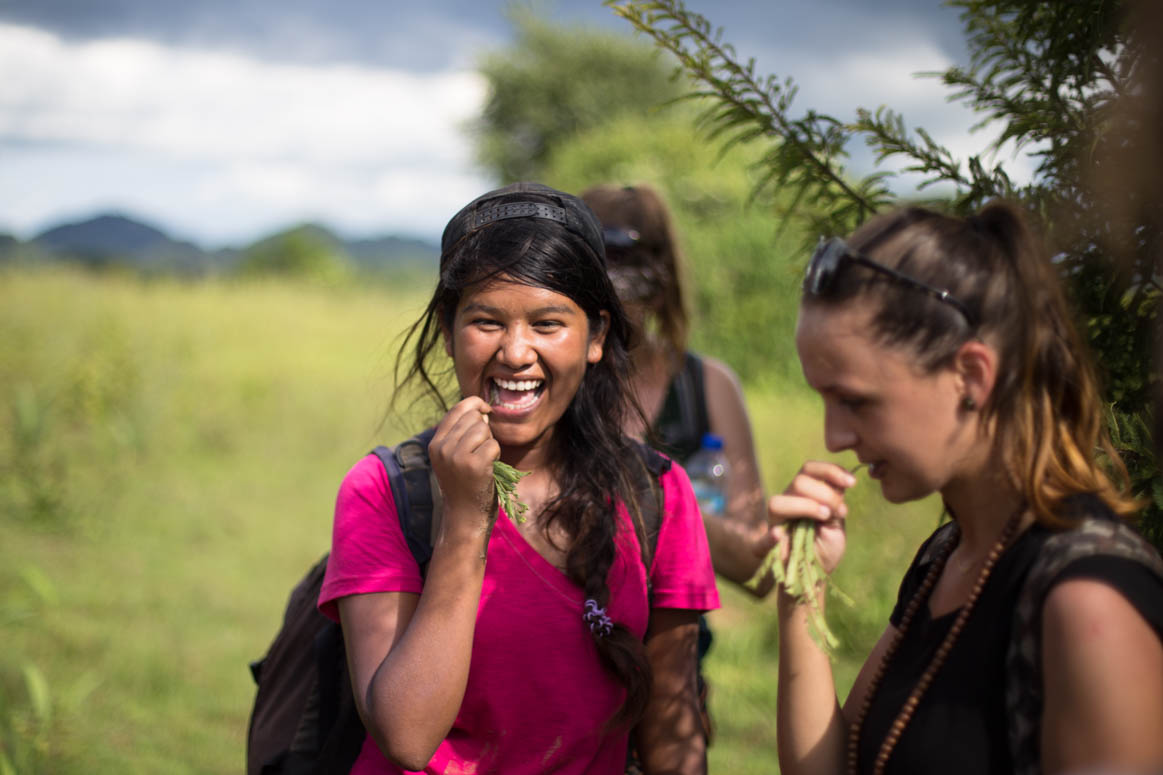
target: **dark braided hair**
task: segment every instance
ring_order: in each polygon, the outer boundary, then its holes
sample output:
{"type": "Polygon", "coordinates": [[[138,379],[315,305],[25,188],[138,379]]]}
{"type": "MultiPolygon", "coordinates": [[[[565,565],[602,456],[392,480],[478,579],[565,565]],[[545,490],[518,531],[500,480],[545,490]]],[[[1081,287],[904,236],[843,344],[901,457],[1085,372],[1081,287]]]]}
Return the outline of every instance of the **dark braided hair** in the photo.
{"type": "MultiPolygon", "coordinates": [[[[573,300],[587,316],[592,333],[603,325],[601,313],[608,313],[608,326],[601,361],[588,365],[577,392],[555,427],[550,458],[559,492],[545,508],[543,528],[548,539],[552,527],[558,525],[571,540],[566,552],[566,573],[604,609],[611,598],[606,576],[615,560],[619,526],[616,505],[620,500],[631,511],[639,542],[645,541],[630,466],[635,454],[621,428],[631,413],[642,414],[630,388],[629,325],[607,273],[599,226],[592,214],[577,198],[536,184],[517,184],[479,198],[455,216],[444,233],[438,285],[424,313],[406,333],[397,359],[395,396],[401,396],[408,384],[418,384],[444,413],[457,396],[454,369],[441,344],[442,330],[450,328],[462,295],[476,284],[499,278],[559,293],[573,300]],[[472,213],[508,203],[541,203],[566,210],[570,217],[564,222],[541,216],[502,217],[477,226],[472,213]]],[[[641,717],[650,693],[651,673],[642,641],[617,621],[609,635],[593,634],[601,663],[627,690],[626,700],[610,722],[612,726],[631,725],[641,717]]]]}

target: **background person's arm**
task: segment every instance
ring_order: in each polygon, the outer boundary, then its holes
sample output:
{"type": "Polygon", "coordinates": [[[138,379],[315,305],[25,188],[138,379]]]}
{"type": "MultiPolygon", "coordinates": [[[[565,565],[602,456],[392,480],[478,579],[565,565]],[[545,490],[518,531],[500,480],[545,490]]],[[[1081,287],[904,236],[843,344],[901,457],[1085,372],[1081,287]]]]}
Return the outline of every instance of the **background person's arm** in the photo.
{"type": "Polygon", "coordinates": [[[652,672],[652,690],[644,715],[635,730],[635,739],[645,772],[649,774],[704,775],[706,771],[706,746],[698,702],[696,674],[698,624],[698,611],[658,608],[652,610],[650,624],[644,641],[652,672]]]}
{"type": "MultiPolygon", "coordinates": [[[[751,578],[761,563],[766,531],[766,503],[750,420],[740,383],[733,371],[719,360],[703,357],[704,383],[710,431],[723,438],[723,448],[729,469],[726,515],[722,517],[707,516],[704,521],[716,574],[741,585],[751,578]]],[[[773,585],[768,578],[757,590],[747,590],[761,596],[766,595],[773,585]]]]}

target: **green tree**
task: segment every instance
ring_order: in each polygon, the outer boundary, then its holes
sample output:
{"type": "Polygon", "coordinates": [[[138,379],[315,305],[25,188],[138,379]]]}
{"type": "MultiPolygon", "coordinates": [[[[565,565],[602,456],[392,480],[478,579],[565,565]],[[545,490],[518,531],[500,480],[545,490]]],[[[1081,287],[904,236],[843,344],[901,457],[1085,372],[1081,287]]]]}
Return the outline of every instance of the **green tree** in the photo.
{"type": "Polygon", "coordinates": [[[341,245],[336,237],[324,229],[311,225],[301,225],[259,241],[245,250],[236,268],[236,273],[243,277],[274,276],[293,277],[328,284],[341,282],[350,275],[350,267],[341,245]]]}
{"type": "Polygon", "coordinates": [[[579,192],[597,183],[649,184],[658,190],[669,206],[686,268],[685,284],[693,318],[692,343],[697,350],[724,359],[747,382],[769,379],[795,382],[801,379],[793,341],[800,278],[793,257],[798,256],[802,235],[789,233],[778,239],[767,206],[747,206],[755,181],[751,171],[758,156],[750,149],[741,147],[724,152],[705,141],[695,127],[689,111],[668,111],[648,118],[629,116],[598,126],[561,144],[545,163],[545,181],[564,190],[579,192]]]}
{"type": "Polygon", "coordinates": [[[962,162],[921,128],[909,132],[902,116],[888,107],[855,109],[854,119],[845,120],[810,109],[793,114],[794,80],[756,74],[754,61],[743,62],[720,30],[676,0],[605,0],[612,9],[678,59],[680,70],[696,84],[692,93],[710,103],[701,115],[702,126],[727,146],[746,143],[761,148],[757,191],[784,190],[794,194],[778,208],[782,217],[807,223],[812,233],[846,233],[874,213],[899,201],[888,184],[893,172],[882,163],[903,158],[905,171],[922,173],[926,184],[951,184],[955,192],[945,206],[962,214],[999,195],[1020,200],[1038,214],[1095,352],[1101,352],[1112,432],[1130,469],[1132,489],[1152,499],[1143,529],[1159,545],[1163,540],[1163,500],[1154,448],[1149,440],[1157,378],[1151,355],[1160,288],[1158,269],[1160,212],[1158,197],[1148,196],[1133,171],[1151,157],[1138,157],[1145,126],[1158,128],[1156,92],[1138,79],[1159,69],[1150,36],[1132,34],[1158,20],[1139,17],[1154,3],[1132,4],[1130,0],[1077,0],[1066,4],[1033,0],[950,0],[949,5],[959,10],[970,52],[970,64],[933,74],[952,89],[952,96],[983,115],[978,125],[999,130],[994,144],[962,162]],[[986,165],[987,153],[1007,142],[1033,153],[1039,162],[1032,183],[1016,187],[1002,164],[986,165]],[[859,138],[868,143],[881,165],[870,175],[855,177],[845,167],[848,146],[859,138]]]}
{"type": "Polygon", "coordinates": [[[541,178],[542,165],[550,153],[563,141],[587,129],[628,114],[643,116],[682,93],[680,85],[671,79],[672,64],[659,56],[652,46],[628,36],[591,29],[553,25],[526,8],[511,13],[517,35],[513,45],[485,56],[479,67],[489,86],[489,94],[480,118],[472,127],[477,139],[477,159],[504,182],[541,178]]]}

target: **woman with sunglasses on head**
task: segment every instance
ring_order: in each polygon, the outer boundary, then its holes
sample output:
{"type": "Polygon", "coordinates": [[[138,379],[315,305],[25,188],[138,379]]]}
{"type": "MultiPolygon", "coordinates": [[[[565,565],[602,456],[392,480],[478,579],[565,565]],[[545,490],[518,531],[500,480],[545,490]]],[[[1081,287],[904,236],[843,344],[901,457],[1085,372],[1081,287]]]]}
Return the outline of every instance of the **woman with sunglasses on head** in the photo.
{"type": "MultiPolygon", "coordinates": [[[[752,578],[760,563],[761,548],[766,542],[765,500],[750,422],[738,377],[725,363],[687,350],[688,318],[683,288],[680,252],[668,210],[659,194],[648,185],[622,186],[605,184],[589,188],[580,195],[602,222],[611,277],[628,316],[632,333],[632,387],[650,422],[631,416],[627,432],[652,444],[685,466],[700,449],[707,433],[719,437],[728,469],[723,512],[702,514],[715,573],[740,585],[752,578]]],[[[707,685],[701,666],[714,638],[704,616],[700,620],[698,683],[703,722],[709,744],[714,736],[707,685]]],[[[770,576],[757,587],[744,589],[761,597],[772,589],[770,576]]]]}
{"type": "MultiPolygon", "coordinates": [[[[950,518],[920,548],[900,587],[897,606],[843,705],[838,702],[829,660],[810,637],[805,604],[780,593],[779,753],[782,773],[968,773],[1161,772],[1163,762],[1163,564],[1154,550],[1123,522],[1139,505],[1120,489],[1121,464],[1104,431],[1102,399],[1082,341],[1073,327],[1053,268],[1013,205],[995,204],[964,220],[913,207],[876,218],[844,240],[821,243],[805,277],[796,341],[805,379],[824,398],[826,446],[833,452],[852,450],[890,502],[910,501],[938,491],[950,518]]],[[[845,553],[845,491],[856,479],[833,462],[807,462],[784,492],[768,501],[773,540],[784,543],[791,518],[817,521],[815,548],[828,573],[845,553]]]]}
{"type": "MultiPolygon", "coordinates": [[[[750,580],[761,562],[756,550],[765,540],[765,501],[751,425],[739,379],[727,365],[717,359],[693,353],[687,349],[688,321],[679,247],[667,207],[657,192],[647,185],[623,186],[606,184],[589,188],[580,195],[602,222],[611,277],[629,317],[632,330],[633,387],[650,425],[635,417],[626,432],[651,442],[684,465],[699,449],[706,432],[720,437],[728,467],[726,508],[722,515],[706,515],[704,521],[716,573],[740,585],[750,580]]],[[[771,589],[770,581],[756,590],[747,590],[763,596],[771,589]]]]}
{"type": "Polygon", "coordinates": [[[363,459],[347,474],[337,500],[332,550],[320,600],[321,610],[342,624],[356,703],[369,735],[352,772],[623,773],[631,727],[649,771],[704,773],[705,756],[693,677],[698,616],[719,604],[697,507],[686,473],[655,454],[651,472],[643,464],[651,459],[620,431],[635,407],[628,385],[627,321],[606,273],[600,225],[580,199],[538,184],[520,183],[482,195],[453,216],[443,234],[439,281],[426,310],[407,335],[399,363],[412,350],[401,384],[419,384],[444,412],[427,448],[443,509],[424,576],[405,542],[386,475],[374,455],[363,459]],[[516,485],[516,497],[528,507],[522,520],[498,507],[493,470],[497,459],[527,473],[516,485]],[[653,476],[664,505],[655,536],[644,536],[641,476],[653,476]]]}

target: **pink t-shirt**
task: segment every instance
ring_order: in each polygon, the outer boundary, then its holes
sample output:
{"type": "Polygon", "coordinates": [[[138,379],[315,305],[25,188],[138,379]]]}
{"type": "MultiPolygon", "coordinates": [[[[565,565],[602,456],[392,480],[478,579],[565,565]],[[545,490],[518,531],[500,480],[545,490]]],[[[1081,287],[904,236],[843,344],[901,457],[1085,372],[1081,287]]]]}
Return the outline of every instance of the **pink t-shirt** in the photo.
{"type": "MultiPolygon", "coordinates": [[[[593,640],[582,618],[584,591],[531,547],[502,511],[490,538],[467,687],[460,710],[450,731],[423,772],[463,775],[543,773],[614,775],[624,772],[628,740],[627,731],[603,732],[603,726],[620,705],[626,692],[601,666],[593,640]]],[[[367,456],[348,472],[337,497],[332,549],[319,603],[324,614],[337,619],[336,599],[353,594],[393,591],[420,594],[423,580],[402,534],[386,474],[376,456],[367,456]]],[[[661,478],[666,511],[651,572],[652,607],[707,611],[720,606],[705,533],[687,474],[676,464],[661,478]]],[[[609,615],[642,638],[648,622],[645,569],[628,513],[620,506],[621,527],[617,557],[609,575],[609,615]]],[[[405,772],[389,762],[369,736],[352,771],[356,775],[405,772]]]]}

